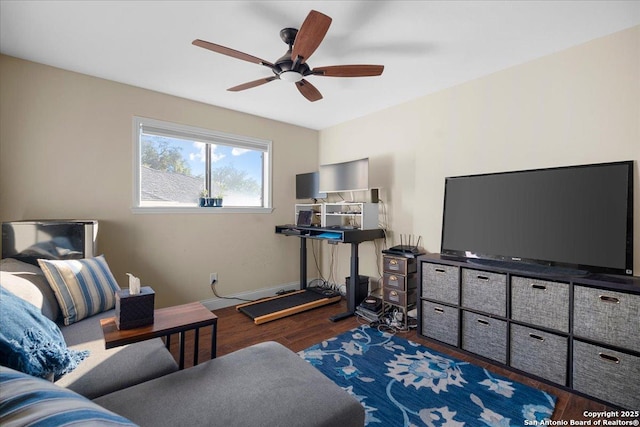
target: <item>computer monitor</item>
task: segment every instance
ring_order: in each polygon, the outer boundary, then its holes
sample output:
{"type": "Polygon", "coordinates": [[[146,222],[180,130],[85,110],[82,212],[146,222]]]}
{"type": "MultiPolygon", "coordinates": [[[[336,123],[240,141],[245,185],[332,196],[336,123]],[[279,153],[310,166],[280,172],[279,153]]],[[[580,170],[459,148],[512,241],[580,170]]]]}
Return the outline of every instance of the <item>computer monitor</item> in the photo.
{"type": "Polygon", "coordinates": [[[305,199],[319,199],[326,198],[328,194],[319,192],[319,172],[309,172],[311,173],[296,174],[296,199],[302,200],[305,199]]]}

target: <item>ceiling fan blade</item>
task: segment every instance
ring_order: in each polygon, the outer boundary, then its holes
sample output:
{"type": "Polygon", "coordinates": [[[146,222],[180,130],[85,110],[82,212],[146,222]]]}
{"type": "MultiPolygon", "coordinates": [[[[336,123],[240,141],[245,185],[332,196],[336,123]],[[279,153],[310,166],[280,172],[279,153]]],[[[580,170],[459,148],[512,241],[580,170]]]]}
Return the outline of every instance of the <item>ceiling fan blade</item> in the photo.
{"type": "Polygon", "coordinates": [[[311,10],[299,30],[295,39],[292,51],[291,59],[300,63],[304,63],[320,45],[326,34],[332,21],[330,17],[314,10],[311,10]]]}
{"type": "Polygon", "coordinates": [[[301,94],[310,101],[313,102],[317,101],[323,98],[320,92],[310,83],[304,79],[300,80],[302,81],[296,82],[296,86],[301,94]]]}
{"type": "Polygon", "coordinates": [[[276,75],[270,77],[264,78],[249,82],[240,85],[227,89],[229,91],[233,91],[235,92],[244,90],[252,88],[272,81],[277,79],[276,75]]]}
{"type": "Polygon", "coordinates": [[[272,69],[274,68],[274,64],[265,60],[230,48],[202,40],[197,39],[192,42],[193,45],[207,49],[212,51],[218,53],[257,64],[266,66],[272,69]]]}
{"type": "Polygon", "coordinates": [[[335,77],[356,77],[377,76],[381,75],[385,67],[381,65],[340,65],[338,66],[334,66],[318,67],[313,69],[312,73],[316,75],[335,77]]]}

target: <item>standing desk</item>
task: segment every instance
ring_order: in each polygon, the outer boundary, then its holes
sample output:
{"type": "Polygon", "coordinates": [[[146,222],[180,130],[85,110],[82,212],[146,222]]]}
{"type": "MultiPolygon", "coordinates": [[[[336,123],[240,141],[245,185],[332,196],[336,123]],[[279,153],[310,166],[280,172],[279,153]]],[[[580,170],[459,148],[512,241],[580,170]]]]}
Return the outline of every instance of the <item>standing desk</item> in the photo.
{"type": "Polygon", "coordinates": [[[359,273],[359,266],[358,247],[361,242],[370,241],[384,237],[384,231],[381,229],[370,229],[366,230],[354,229],[345,229],[295,226],[291,225],[280,225],[275,228],[275,233],[290,236],[294,236],[300,238],[300,290],[305,289],[307,282],[307,248],[306,243],[307,239],[325,240],[332,244],[345,243],[351,245],[350,271],[350,277],[349,286],[347,286],[347,312],[335,315],[329,318],[334,322],[354,315],[355,311],[356,288],[358,283],[359,273]],[[327,239],[320,236],[325,232],[334,233],[338,236],[334,239],[327,239]]]}

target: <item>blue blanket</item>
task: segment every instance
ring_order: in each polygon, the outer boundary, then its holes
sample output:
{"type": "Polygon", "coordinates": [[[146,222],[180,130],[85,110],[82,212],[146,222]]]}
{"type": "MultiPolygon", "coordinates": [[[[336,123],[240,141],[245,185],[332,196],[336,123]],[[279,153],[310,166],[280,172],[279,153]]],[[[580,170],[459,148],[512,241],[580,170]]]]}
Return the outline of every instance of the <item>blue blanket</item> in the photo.
{"type": "Polygon", "coordinates": [[[0,364],[4,365],[31,375],[44,378],[53,376],[59,377],[75,369],[81,361],[88,357],[89,351],[78,351],[67,348],[62,334],[58,326],[42,314],[38,308],[17,296],[4,288],[0,286],[0,364]]]}

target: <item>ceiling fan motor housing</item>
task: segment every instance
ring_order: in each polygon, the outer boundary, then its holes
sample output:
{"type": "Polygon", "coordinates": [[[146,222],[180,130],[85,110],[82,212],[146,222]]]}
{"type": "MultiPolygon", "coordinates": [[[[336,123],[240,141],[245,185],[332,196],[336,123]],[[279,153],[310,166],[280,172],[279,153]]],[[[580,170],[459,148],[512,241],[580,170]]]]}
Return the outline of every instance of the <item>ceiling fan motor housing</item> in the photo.
{"type": "Polygon", "coordinates": [[[309,66],[305,63],[298,63],[294,68],[294,61],[291,60],[291,48],[285,54],[276,61],[272,70],[276,76],[285,81],[296,82],[300,80],[305,76],[311,73],[309,66]]]}
{"type": "Polygon", "coordinates": [[[275,75],[282,80],[289,82],[298,82],[305,76],[311,73],[309,66],[305,63],[300,64],[300,63],[295,64],[292,58],[292,49],[298,30],[293,28],[285,28],[280,31],[280,37],[289,47],[288,51],[274,63],[273,71],[275,75]]]}

